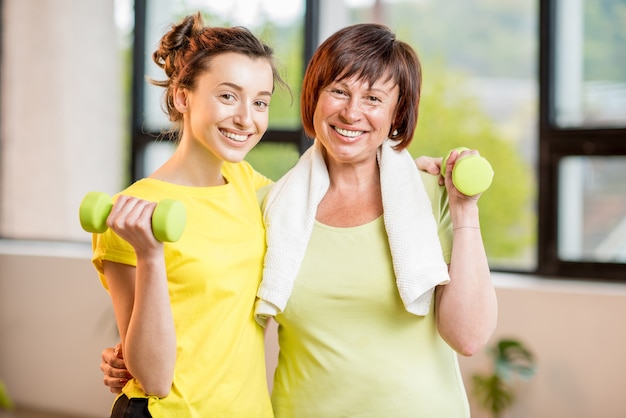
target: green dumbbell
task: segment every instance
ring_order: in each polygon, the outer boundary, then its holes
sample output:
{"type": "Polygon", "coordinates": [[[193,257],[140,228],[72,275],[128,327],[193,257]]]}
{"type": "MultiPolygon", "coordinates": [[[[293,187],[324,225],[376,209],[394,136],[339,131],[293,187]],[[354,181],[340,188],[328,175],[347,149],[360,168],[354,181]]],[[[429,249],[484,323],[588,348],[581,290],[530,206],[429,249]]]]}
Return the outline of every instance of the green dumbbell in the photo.
{"type": "MultiPolygon", "coordinates": [[[[461,157],[456,160],[452,173],[452,180],[456,188],[462,193],[468,196],[473,196],[481,193],[489,188],[493,180],[494,172],[491,165],[485,158],[474,154],[461,157]]],[[[460,153],[469,148],[463,147],[459,147],[450,151],[443,160],[441,169],[442,175],[445,175],[446,164],[447,160],[453,151],[460,153]]]]}
{"type": "MultiPolygon", "coordinates": [[[[154,236],[159,242],[174,242],[180,239],[184,230],[186,222],[186,211],[184,206],[180,201],[169,199],[164,199],[158,203],[152,215],[152,228],[154,236]]],[[[113,205],[112,198],[104,192],[88,192],[82,200],[79,210],[79,216],[81,225],[84,230],[91,233],[104,233],[107,229],[106,221],[109,215],[113,205]]]]}

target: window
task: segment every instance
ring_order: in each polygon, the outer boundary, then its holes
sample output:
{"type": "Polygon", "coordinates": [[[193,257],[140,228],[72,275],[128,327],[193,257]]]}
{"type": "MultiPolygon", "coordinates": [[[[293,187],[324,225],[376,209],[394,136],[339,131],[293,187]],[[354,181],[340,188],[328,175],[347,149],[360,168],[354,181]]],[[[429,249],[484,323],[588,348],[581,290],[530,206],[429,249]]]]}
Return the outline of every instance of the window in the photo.
{"type": "Polygon", "coordinates": [[[626,179],[626,156],[566,156],[561,158],[558,168],[559,184],[557,224],[558,234],[558,259],[569,262],[583,261],[588,262],[603,262],[626,263],[626,195],[624,191],[624,179],[626,179]]]}
{"type": "MultiPolygon", "coordinates": [[[[293,106],[275,106],[270,129],[260,146],[248,156],[254,167],[277,179],[307,146],[298,123],[299,85],[306,60],[321,41],[342,26],[365,21],[384,23],[415,48],[422,62],[424,74],[423,95],[417,132],[410,149],[413,155],[442,155],[455,146],[477,148],[492,164],[496,173],[492,187],[481,198],[481,213],[485,243],[492,270],[534,273],[555,277],[626,281],[626,114],[626,27],[622,24],[626,15],[626,4],[619,0],[553,0],[493,2],[482,1],[445,3],[429,0],[307,0],[285,3],[285,19],[270,14],[284,7],[258,0],[224,2],[223,8],[189,0],[176,2],[137,0],[135,78],[143,79],[144,69],[155,64],[143,61],[165,29],[153,15],[158,8],[160,22],[168,22],[202,6],[215,24],[244,24],[275,48],[293,92],[293,106]],[[268,160],[268,153],[281,157],[268,160]]],[[[159,125],[141,117],[142,103],[159,104],[158,96],[149,98],[146,84],[135,84],[133,173],[136,178],[150,171],[151,165],[169,155],[168,143],[155,141],[159,125]]]]}
{"type": "Polygon", "coordinates": [[[542,2],[541,55],[541,112],[540,127],[541,161],[539,172],[541,181],[539,237],[540,273],[558,276],[626,280],[626,130],[626,51],[626,27],[623,23],[626,16],[626,3],[618,0],[587,1],[583,0],[552,0],[542,2]]]}

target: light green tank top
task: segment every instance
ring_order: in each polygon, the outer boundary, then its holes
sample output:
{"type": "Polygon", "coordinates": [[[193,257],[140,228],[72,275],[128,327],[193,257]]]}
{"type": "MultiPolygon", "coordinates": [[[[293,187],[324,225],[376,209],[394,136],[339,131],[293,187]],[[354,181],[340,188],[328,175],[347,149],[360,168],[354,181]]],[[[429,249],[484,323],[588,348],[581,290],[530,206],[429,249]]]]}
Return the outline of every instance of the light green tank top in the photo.
{"type": "MultiPolygon", "coordinates": [[[[308,249],[285,312],[278,316],[280,352],[272,396],[275,416],[279,418],[384,417],[452,418],[469,416],[469,408],[455,352],[442,340],[437,331],[433,308],[425,318],[406,313],[398,293],[382,217],[368,224],[352,228],[336,228],[316,223],[308,249]]],[[[451,232],[445,202],[437,188],[431,184],[428,188],[440,228],[445,260],[449,261],[451,232]]]]}

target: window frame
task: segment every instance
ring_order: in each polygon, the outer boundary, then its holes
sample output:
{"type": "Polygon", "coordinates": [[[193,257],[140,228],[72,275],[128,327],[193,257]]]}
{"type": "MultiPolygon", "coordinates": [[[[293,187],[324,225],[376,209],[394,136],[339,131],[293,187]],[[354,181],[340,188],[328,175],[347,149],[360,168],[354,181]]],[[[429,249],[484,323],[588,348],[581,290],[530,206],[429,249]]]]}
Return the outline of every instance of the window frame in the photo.
{"type": "Polygon", "coordinates": [[[557,40],[556,35],[556,20],[557,0],[539,0],[539,121],[538,144],[539,148],[538,187],[538,252],[536,274],[566,279],[581,279],[626,282],[626,264],[602,262],[577,262],[560,260],[558,256],[559,163],[562,158],[572,156],[613,156],[626,155],[626,128],[562,128],[553,123],[555,114],[555,85],[557,40]]]}
{"type": "MultiPolygon", "coordinates": [[[[556,29],[556,0],[538,0],[539,44],[539,58],[538,79],[539,83],[538,154],[538,194],[537,267],[531,271],[514,271],[516,273],[540,275],[560,279],[575,279],[601,281],[626,282],[626,264],[616,263],[563,261],[558,258],[558,213],[559,179],[558,167],[560,159],[570,156],[605,156],[626,155],[626,129],[618,128],[581,129],[573,128],[561,128],[552,123],[554,114],[556,29]]],[[[158,133],[143,131],[143,107],[144,67],[146,0],[135,0],[135,23],[133,52],[130,172],[134,180],[138,179],[144,168],[141,163],[143,154],[147,146],[158,137],[158,133]]],[[[319,0],[306,0],[304,22],[304,64],[308,62],[318,44],[320,19],[319,0]]],[[[278,130],[269,128],[264,138],[264,142],[295,143],[302,154],[310,144],[302,129],[290,130],[278,130]]],[[[495,271],[513,271],[493,269],[495,271]]]]}

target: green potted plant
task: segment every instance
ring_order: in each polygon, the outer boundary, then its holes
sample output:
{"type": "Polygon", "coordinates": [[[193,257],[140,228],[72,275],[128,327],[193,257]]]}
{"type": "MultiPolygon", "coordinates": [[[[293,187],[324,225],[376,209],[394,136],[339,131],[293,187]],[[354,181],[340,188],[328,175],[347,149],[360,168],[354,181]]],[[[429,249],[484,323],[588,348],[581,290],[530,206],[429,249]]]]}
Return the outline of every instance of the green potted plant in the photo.
{"type": "Polygon", "coordinates": [[[14,409],[14,405],[9,396],[5,386],[2,380],[0,380],[0,410],[10,410],[14,409]]]}
{"type": "Polygon", "coordinates": [[[494,418],[502,417],[503,412],[512,406],[516,399],[512,384],[515,377],[528,381],[535,373],[536,367],[534,355],[522,342],[514,339],[500,339],[488,351],[493,362],[493,368],[491,374],[476,374],[472,375],[473,394],[481,407],[490,412],[494,418]]]}

